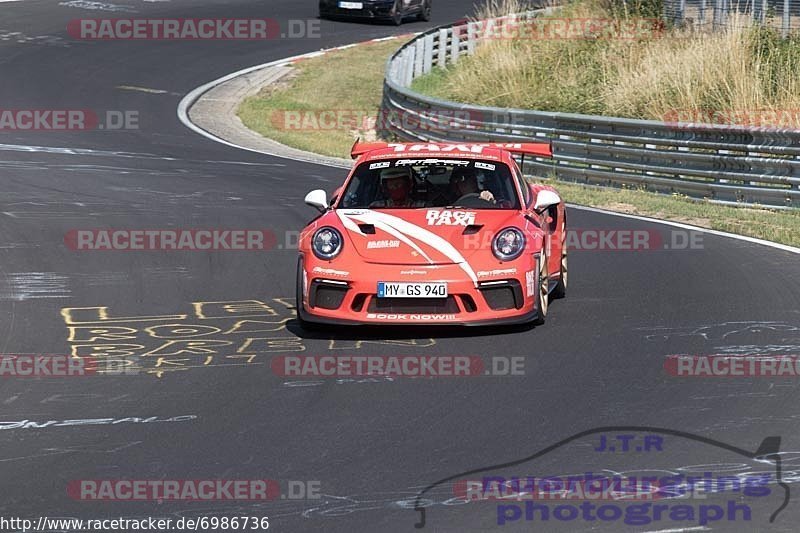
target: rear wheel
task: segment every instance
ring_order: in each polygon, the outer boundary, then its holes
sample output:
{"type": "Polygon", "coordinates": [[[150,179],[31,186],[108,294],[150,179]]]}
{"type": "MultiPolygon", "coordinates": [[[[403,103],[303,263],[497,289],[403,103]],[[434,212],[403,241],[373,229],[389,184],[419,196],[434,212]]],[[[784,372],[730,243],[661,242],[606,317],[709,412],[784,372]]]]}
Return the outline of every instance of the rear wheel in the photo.
{"type": "Polygon", "coordinates": [[[539,270],[537,291],[535,304],[538,311],[537,317],[533,322],[534,325],[542,325],[545,323],[548,309],[549,299],[549,278],[546,255],[543,252],[540,256],[538,262],[538,270],[539,270]]]}

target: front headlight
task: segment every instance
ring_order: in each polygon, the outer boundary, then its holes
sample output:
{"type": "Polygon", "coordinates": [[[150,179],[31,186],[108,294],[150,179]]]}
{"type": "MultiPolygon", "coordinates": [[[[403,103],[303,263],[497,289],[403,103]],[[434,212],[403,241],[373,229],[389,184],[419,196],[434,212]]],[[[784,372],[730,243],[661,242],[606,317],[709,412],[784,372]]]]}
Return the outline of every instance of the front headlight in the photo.
{"type": "Polygon", "coordinates": [[[525,238],[522,232],[515,228],[511,228],[502,229],[495,237],[492,244],[492,248],[495,256],[502,261],[509,261],[515,259],[521,255],[525,247],[525,238]]]}
{"type": "Polygon", "coordinates": [[[337,256],[341,251],[343,244],[342,234],[334,228],[330,227],[324,227],[316,231],[312,240],[312,250],[317,257],[324,260],[330,260],[337,256]]]}

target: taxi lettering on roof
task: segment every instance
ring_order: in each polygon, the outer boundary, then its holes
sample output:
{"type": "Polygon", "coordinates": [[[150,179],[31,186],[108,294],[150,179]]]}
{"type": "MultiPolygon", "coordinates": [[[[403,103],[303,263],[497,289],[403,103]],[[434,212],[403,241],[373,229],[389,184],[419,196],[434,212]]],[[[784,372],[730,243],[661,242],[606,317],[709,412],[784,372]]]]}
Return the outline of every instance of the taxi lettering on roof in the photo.
{"type": "Polygon", "coordinates": [[[445,153],[449,152],[482,154],[485,148],[502,148],[506,149],[511,148],[518,147],[518,145],[499,145],[495,146],[476,144],[433,144],[429,143],[419,144],[395,144],[391,143],[387,145],[397,153],[408,152],[441,152],[445,153]]]}

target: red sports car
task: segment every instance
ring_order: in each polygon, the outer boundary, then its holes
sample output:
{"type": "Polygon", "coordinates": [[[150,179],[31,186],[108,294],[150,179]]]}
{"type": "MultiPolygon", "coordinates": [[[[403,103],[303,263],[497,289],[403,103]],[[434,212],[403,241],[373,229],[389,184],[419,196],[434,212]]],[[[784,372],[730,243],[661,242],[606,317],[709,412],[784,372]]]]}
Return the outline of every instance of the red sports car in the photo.
{"type": "Polygon", "coordinates": [[[351,153],[356,162],[345,182],[328,201],[325,190],[311,191],[304,201],[321,212],[300,234],[297,270],[297,317],[302,327],[311,323],[338,324],[490,325],[545,321],[549,298],[564,297],[567,283],[566,216],[564,203],[553,187],[527,183],[513,155],[552,157],[549,144],[356,143],[351,153]]]}

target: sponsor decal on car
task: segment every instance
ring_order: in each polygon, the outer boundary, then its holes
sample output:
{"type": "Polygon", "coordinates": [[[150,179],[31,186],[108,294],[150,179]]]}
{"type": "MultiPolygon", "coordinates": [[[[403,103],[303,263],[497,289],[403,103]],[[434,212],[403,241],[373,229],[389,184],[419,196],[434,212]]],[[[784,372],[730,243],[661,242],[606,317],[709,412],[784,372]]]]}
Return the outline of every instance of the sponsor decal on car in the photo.
{"type": "Polygon", "coordinates": [[[319,267],[315,267],[312,272],[316,273],[329,275],[336,276],[349,276],[350,272],[331,269],[319,267]]]}
{"type": "Polygon", "coordinates": [[[436,159],[427,158],[425,159],[401,159],[396,161],[396,166],[407,166],[430,165],[447,165],[462,166],[466,167],[469,166],[470,162],[466,160],[436,159]]]}
{"type": "Polygon", "coordinates": [[[485,148],[493,149],[516,150],[522,149],[522,145],[518,143],[488,145],[480,144],[403,144],[389,143],[388,147],[397,153],[410,152],[448,152],[465,153],[482,154],[485,148]]]}
{"type": "Polygon", "coordinates": [[[476,213],[474,212],[443,210],[429,210],[426,215],[426,218],[428,225],[441,226],[439,225],[456,226],[458,225],[463,226],[474,225],[476,213]]]}
{"type": "Polygon", "coordinates": [[[509,269],[497,269],[489,271],[479,271],[476,273],[478,277],[488,277],[506,275],[514,275],[518,272],[516,268],[511,268],[509,269]]]}
{"type": "Polygon", "coordinates": [[[401,320],[424,321],[433,321],[437,320],[446,321],[453,321],[457,320],[456,314],[395,314],[373,313],[368,313],[366,318],[374,320],[401,320]]]}
{"type": "Polygon", "coordinates": [[[400,244],[400,240],[379,240],[375,241],[367,241],[367,249],[376,249],[395,248],[399,248],[400,244]]]}
{"type": "Polygon", "coordinates": [[[525,276],[526,282],[526,294],[528,298],[534,295],[536,291],[536,284],[537,280],[536,271],[530,271],[526,272],[525,276]]]}

